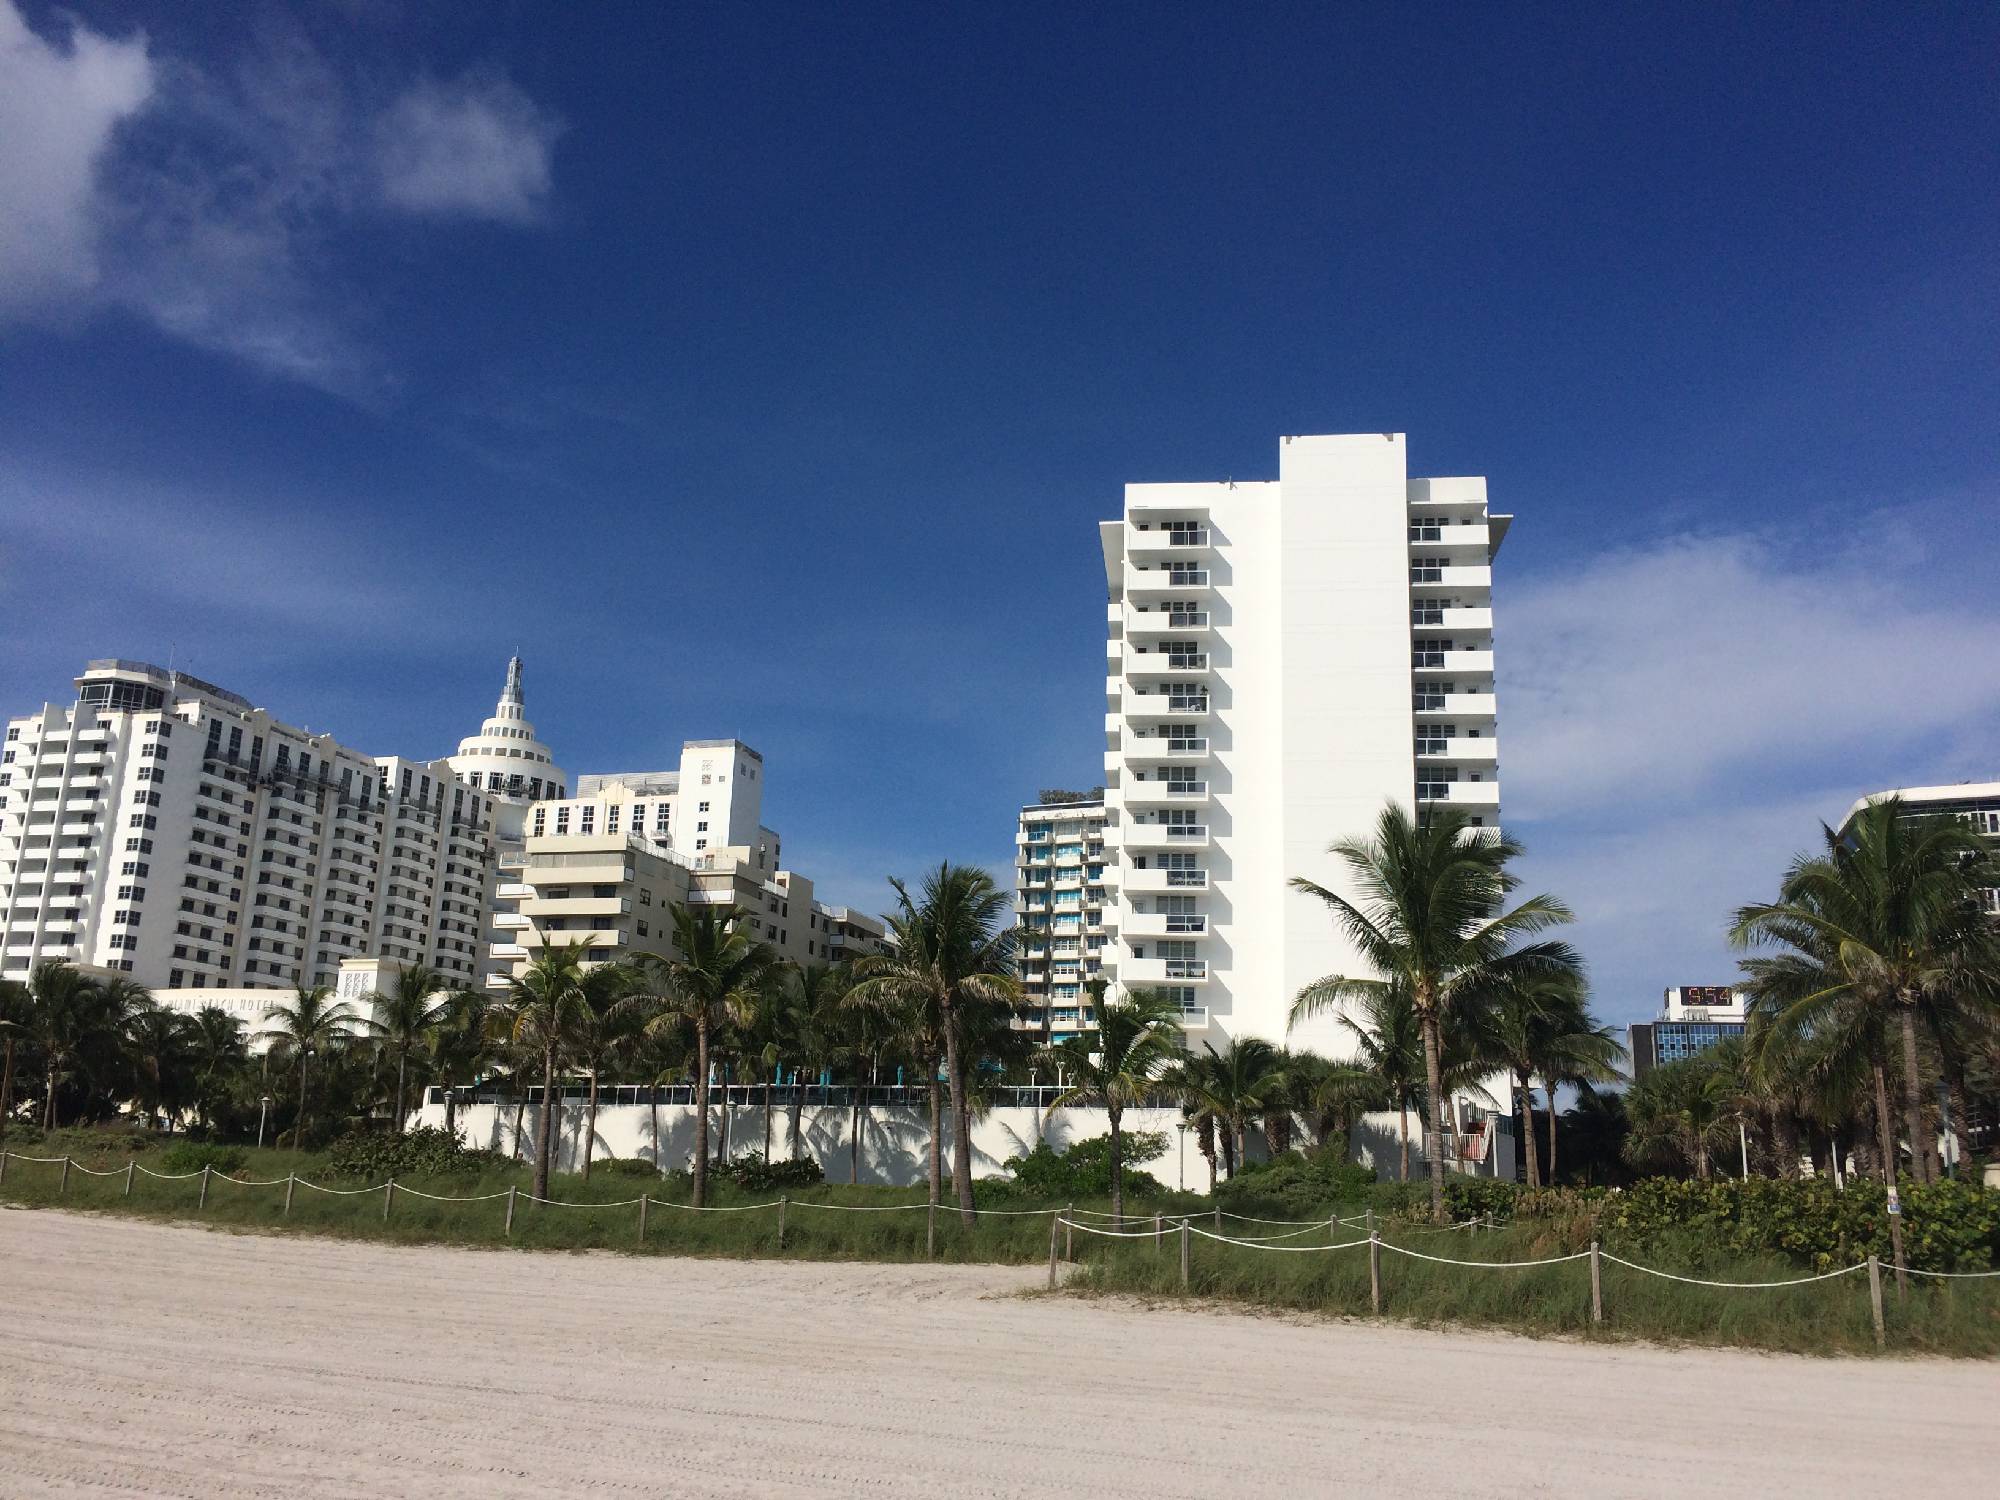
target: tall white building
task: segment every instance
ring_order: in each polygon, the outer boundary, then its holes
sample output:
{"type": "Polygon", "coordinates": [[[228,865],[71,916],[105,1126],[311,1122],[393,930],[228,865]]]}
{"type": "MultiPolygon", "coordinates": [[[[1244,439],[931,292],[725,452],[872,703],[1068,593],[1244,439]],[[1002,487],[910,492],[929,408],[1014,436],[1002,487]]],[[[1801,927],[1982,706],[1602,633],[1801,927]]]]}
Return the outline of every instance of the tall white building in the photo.
{"type": "Polygon", "coordinates": [[[475,734],[462,739],[456,752],[449,760],[454,772],[471,787],[482,790],[494,806],[495,834],[503,843],[520,839],[528,807],[544,798],[559,799],[567,795],[568,777],[555,763],[550,747],[539,740],[533,724],[526,719],[522,660],[517,656],[510,659],[505,685],[493,713],[475,734]]]}
{"type": "Polygon", "coordinates": [[[1107,815],[1103,791],[1088,794],[1044,792],[1040,801],[1021,808],[1017,829],[1016,918],[1022,933],[1018,964],[1023,994],[1022,1025],[1058,1039],[1096,1024],[1085,985],[1105,976],[1105,949],[1110,939],[1106,913],[1114,917],[1112,869],[1105,842],[1107,815]]]}
{"type": "MultiPolygon", "coordinates": [[[[1121,987],[1165,988],[1181,1000],[1192,1033],[1285,1039],[1290,1002],[1301,987],[1330,973],[1367,973],[1321,903],[1287,888],[1296,875],[1357,896],[1329,842],[1368,834],[1385,804],[1462,807],[1484,826],[1497,826],[1500,810],[1493,658],[1492,562],[1510,517],[1489,514],[1483,478],[1410,479],[1401,433],[1283,438],[1276,481],[1127,485],[1123,517],[1100,526],[1108,591],[1105,817],[1108,969],[1121,987]]],[[[1295,1044],[1336,1055],[1351,1049],[1335,1022],[1326,1017],[1290,1034],[1295,1044]]]]}
{"type": "Polygon", "coordinates": [[[6,913],[0,975],[20,979],[44,957],[118,970],[154,989],[266,989],[335,982],[344,960],[364,957],[432,965],[459,983],[478,978],[484,917],[492,886],[492,806],[485,794],[458,780],[448,762],[367,756],[320,734],[286,724],[216,685],[138,661],[91,661],[75,681],[76,699],[10,720],[0,758],[0,908],[6,913]]]}
{"type": "MultiPolygon", "coordinates": [[[[1909,815],[1960,817],[2000,849],[2000,780],[1895,789],[1870,794],[1857,800],[1843,815],[1839,832],[1846,837],[1855,818],[1869,805],[1892,798],[1900,799],[1909,815]]],[[[1982,892],[1982,901],[1988,912],[2000,918],[2000,890],[1988,889],[1982,892]]]]}

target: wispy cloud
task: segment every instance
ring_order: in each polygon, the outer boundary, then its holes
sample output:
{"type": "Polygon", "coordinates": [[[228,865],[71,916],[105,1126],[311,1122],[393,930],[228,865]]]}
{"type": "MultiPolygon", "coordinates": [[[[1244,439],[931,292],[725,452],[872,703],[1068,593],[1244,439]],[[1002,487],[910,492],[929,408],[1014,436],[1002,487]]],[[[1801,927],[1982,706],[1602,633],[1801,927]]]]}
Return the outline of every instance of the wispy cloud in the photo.
{"type": "Polygon", "coordinates": [[[384,111],[377,125],[378,159],[383,192],[388,201],[413,212],[464,216],[528,223],[542,215],[551,190],[553,148],[562,127],[502,75],[475,71],[451,82],[421,78],[384,111]]]}
{"type": "Polygon", "coordinates": [[[480,219],[519,224],[538,218],[550,197],[558,123],[495,69],[477,69],[453,81],[420,77],[386,89],[329,59],[302,29],[274,12],[261,12],[236,58],[209,66],[155,52],[143,37],[115,40],[77,23],[62,42],[36,36],[10,0],[0,4],[0,311],[41,316],[112,306],[135,312],[174,337],[286,378],[359,399],[379,396],[394,385],[369,336],[376,314],[338,246],[371,216],[480,219]]]}
{"type": "Polygon", "coordinates": [[[1781,539],[1764,533],[1690,532],[1610,551],[1580,567],[1519,581],[1499,602],[1507,821],[1529,844],[1528,881],[1565,897],[1578,913],[1577,939],[1591,962],[1603,1013],[1623,1022],[1649,1013],[1668,984],[1729,981],[1737,962],[1724,937],[1730,911],[1771,894],[1787,861],[1862,794],[1891,786],[2000,776],[1991,747],[2000,728],[2000,609],[1991,590],[1955,582],[1990,575],[1992,550],[1962,518],[1982,508],[1952,504],[1837,516],[1812,534],[1781,539]]]}

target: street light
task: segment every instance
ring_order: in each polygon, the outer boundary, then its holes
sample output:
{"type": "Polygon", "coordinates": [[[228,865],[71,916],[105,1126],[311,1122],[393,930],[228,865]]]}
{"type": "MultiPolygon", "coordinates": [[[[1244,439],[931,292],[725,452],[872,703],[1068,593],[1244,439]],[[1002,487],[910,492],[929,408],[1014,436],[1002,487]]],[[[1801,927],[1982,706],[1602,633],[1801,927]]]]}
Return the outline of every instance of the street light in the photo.
{"type": "Polygon", "coordinates": [[[260,1113],[257,1143],[258,1150],[263,1148],[267,1113],[272,1100],[267,1093],[260,1098],[260,1113]]]}

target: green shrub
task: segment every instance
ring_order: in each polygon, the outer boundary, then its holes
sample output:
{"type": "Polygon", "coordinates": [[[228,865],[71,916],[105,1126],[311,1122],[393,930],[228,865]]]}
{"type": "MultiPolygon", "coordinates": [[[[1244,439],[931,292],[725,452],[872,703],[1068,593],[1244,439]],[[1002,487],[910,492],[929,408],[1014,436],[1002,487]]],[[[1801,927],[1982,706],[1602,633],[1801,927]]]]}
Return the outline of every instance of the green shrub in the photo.
{"type": "Polygon", "coordinates": [[[614,1176],[630,1178],[651,1178],[659,1175],[654,1162],[641,1158],[603,1159],[593,1163],[593,1171],[607,1173],[614,1176]]]}
{"type": "Polygon", "coordinates": [[[720,1174],[740,1188],[755,1192],[808,1187],[824,1182],[824,1173],[819,1163],[813,1158],[768,1160],[757,1154],[746,1154],[731,1160],[720,1168],[720,1174]]]}
{"type": "Polygon", "coordinates": [[[353,1131],[337,1139],[327,1152],[328,1169],[337,1175],[381,1180],[390,1177],[425,1176],[472,1173],[509,1164],[501,1153],[467,1148],[456,1135],[435,1127],[421,1127],[400,1135],[371,1131],[353,1131]]]}
{"type": "Polygon", "coordinates": [[[244,1148],[181,1140],[163,1153],[160,1164],[161,1171],[171,1174],[198,1172],[205,1167],[226,1175],[238,1173],[247,1164],[248,1154],[244,1148]]]}
{"type": "MultiPolygon", "coordinates": [[[[1055,1152],[1046,1141],[1040,1141],[1027,1155],[1010,1159],[1004,1164],[1012,1175],[1009,1181],[976,1184],[975,1195],[990,1198],[1022,1197],[1069,1201],[1109,1197],[1111,1190],[1110,1139],[1106,1136],[1076,1142],[1063,1152],[1055,1152]]],[[[1124,1191],[1133,1195],[1158,1195],[1163,1186],[1149,1174],[1132,1168],[1131,1161],[1154,1159],[1165,1152],[1167,1144],[1164,1133],[1134,1132],[1122,1134],[1124,1191]]]]}
{"type": "Polygon", "coordinates": [[[1347,1160],[1341,1147],[1333,1146],[1310,1153],[1288,1152],[1267,1162],[1245,1164],[1234,1176],[1217,1184],[1215,1201],[1224,1211],[1273,1218],[1313,1218],[1368,1199],[1376,1183],[1372,1169],[1347,1160]]]}

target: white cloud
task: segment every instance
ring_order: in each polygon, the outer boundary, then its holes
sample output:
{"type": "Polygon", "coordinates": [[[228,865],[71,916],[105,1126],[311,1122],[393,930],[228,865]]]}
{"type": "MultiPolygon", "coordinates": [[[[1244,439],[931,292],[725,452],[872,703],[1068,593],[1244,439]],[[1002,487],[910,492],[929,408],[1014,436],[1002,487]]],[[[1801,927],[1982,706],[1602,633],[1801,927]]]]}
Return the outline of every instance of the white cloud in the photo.
{"type": "Polygon", "coordinates": [[[143,108],[153,91],[153,73],[144,37],[115,41],[74,22],[66,47],[35,35],[11,0],[0,0],[0,310],[34,309],[59,304],[89,290],[97,282],[97,171],[119,123],[143,108]]]}
{"type": "Polygon", "coordinates": [[[371,349],[370,326],[380,313],[338,249],[370,215],[481,217],[519,223],[536,218],[552,190],[551,150],[560,127],[499,73],[479,70],[449,84],[421,80],[393,97],[328,59],[299,26],[262,11],[239,55],[220,62],[151,55],[143,38],[116,42],[76,25],[67,50],[34,35],[10,0],[0,0],[0,314],[29,315],[115,306],[137,314],[174,337],[279,375],[358,399],[378,394],[391,383],[371,349]]]}
{"type": "Polygon", "coordinates": [[[505,78],[489,73],[473,73],[451,82],[420,79],[381,115],[376,131],[382,190],[388,201],[413,212],[528,222],[540,216],[551,188],[553,147],[561,126],[505,78]]]}
{"type": "Polygon", "coordinates": [[[1932,572],[1936,560],[1909,545],[1910,528],[1891,516],[1872,519],[1887,544],[1871,557],[1837,526],[1809,538],[1823,550],[1815,557],[1755,535],[1688,535],[1604,556],[1560,576],[1531,579],[1501,603],[1503,740],[1510,809],[1529,819],[1681,800],[1731,774],[1770,775],[1796,787],[1801,766],[1945,735],[2000,711],[2000,610],[1993,595],[1941,591],[1932,572]]]}

